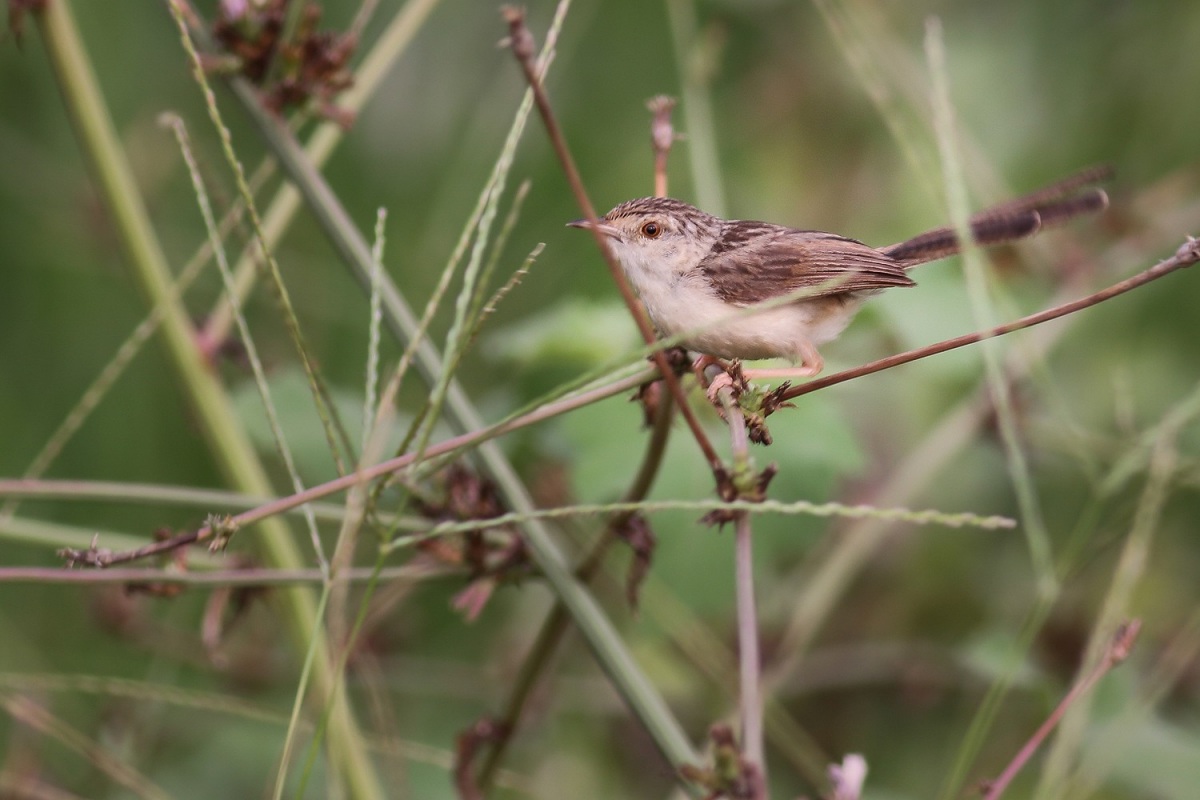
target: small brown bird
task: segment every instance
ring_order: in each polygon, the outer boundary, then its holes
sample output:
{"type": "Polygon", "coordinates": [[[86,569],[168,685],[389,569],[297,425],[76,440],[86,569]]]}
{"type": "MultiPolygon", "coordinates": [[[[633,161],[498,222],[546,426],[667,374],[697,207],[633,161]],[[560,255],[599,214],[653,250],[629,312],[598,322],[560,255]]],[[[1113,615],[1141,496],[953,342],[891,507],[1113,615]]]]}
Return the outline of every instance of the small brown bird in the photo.
{"type": "MultiPolygon", "coordinates": [[[[886,288],[916,285],[906,272],[912,267],[952,255],[962,248],[952,228],[938,228],[891,246],[876,249],[854,239],[820,231],[802,230],[765,222],[721,219],[671,197],[651,197],[627,201],[610,210],[597,225],[661,334],[684,334],[686,348],[716,358],[752,360],[781,357],[799,365],[790,369],[746,371],[750,377],[816,376],[824,365],[817,346],[838,337],[866,298],[886,288]],[[738,314],[740,310],[777,300],[757,312],[738,314]],[[792,301],[779,300],[793,294],[798,296],[792,301]]],[[[970,220],[973,237],[979,245],[998,245],[1031,236],[1042,229],[1106,207],[1109,199],[1103,190],[1088,185],[1108,176],[1107,168],[1095,168],[1065,179],[1047,188],[976,215],[970,220]]],[[[568,225],[588,229],[588,220],[576,220],[568,225]]]]}

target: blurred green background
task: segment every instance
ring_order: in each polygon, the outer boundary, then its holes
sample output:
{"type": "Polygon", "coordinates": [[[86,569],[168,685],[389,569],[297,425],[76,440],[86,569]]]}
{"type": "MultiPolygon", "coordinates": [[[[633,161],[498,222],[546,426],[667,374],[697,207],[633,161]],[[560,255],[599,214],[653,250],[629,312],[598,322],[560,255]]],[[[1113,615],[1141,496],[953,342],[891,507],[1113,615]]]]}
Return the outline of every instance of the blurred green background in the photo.
{"type": "MultiPolygon", "coordinates": [[[[547,86],[592,197],[602,209],[653,190],[646,99],[660,92],[682,97],[670,193],[722,214],[835,231],[881,246],[945,222],[922,47],[929,15],[942,19],[951,87],[974,203],[982,207],[1097,162],[1115,166],[1111,211],[995,257],[998,315],[1015,317],[1129,276],[1170,255],[1200,224],[1199,4],[1192,2],[653,2],[577,0],[565,27],[547,86]]],[[[860,751],[870,763],[868,798],[931,798],[941,789],[988,686],[1015,662],[1021,667],[967,779],[995,776],[1070,686],[1142,502],[1155,426],[1198,391],[1197,275],[1183,272],[1070,319],[1002,340],[997,352],[1021,357],[1054,340],[1016,391],[1019,429],[1062,588],[1027,648],[1018,642],[1036,598],[1035,576],[1023,533],[891,525],[804,645],[791,638],[798,605],[855,522],[766,516],[755,527],[767,668],[804,650],[804,662],[779,680],[779,702],[830,759],[860,751]],[[1125,458],[1124,480],[1108,478],[1125,458]]],[[[284,725],[171,703],[165,686],[199,690],[287,714],[301,657],[279,631],[270,603],[255,603],[230,634],[228,666],[209,664],[198,637],[205,591],[165,600],[98,588],[0,583],[0,666],[9,698],[29,695],[178,797],[261,797],[273,777],[284,725]],[[20,682],[28,673],[137,680],[133,697],[71,681],[64,691],[20,682]]],[[[84,164],[33,17],[0,48],[0,476],[17,477],[146,311],[84,164]]],[[[415,306],[427,298],[496,157],[523,89],[494,3],[442,0],[329,163],[326,176],[363,232],[388,208],[386,268],[415,306]]],[[[775,444],[757,458],[781,466],[770,495],[782,500],[861,502],[1020,516],[1002,447],[990,421],[949,434],[947,422],[980,397],[983,357],[976,347],[819,392],[770,419],[775,444]]],[[[1136,655],[1100,685],[1068,797],[1193,798],[1200,783],[1197,426],[1190,418],[1169,445],[1168,500],[1151,528],[1130,607],[1145,623],[1136,655]]],[[[591,241],[562,224],[580,216],[540,126],[531,122],[512,174],[532,187],[500,266],[509,273],[539,241],[547,249],[488,324],[458,375],[491,420],[634,345],[636,337],[591,241]]],[[[408,586],[373,626],[351,678],[367,728],[451,755],[457,731],[500,707],[549,600],[536,581],[500,591],[474,624],[450,609],[460,578],[408,586]]],[[[174,110],[186,119],[221,211],[236,194],[164,3],[71,3],[111,112],[171,261],[181,265],[205,237],[186,172],[159,114],[174,110]]],[[[733,647],[732,539],[682,512],[654,516],[660,546],[638,615],[621,601],[622,553],[599,590],[637,655],[695,738],[730,709],[734,681],[712,681],[700,666],[691,624],[733,647]]],[[[498,796],[663,797],[672,779],[577,639],[569,637],[508,763],[524,784],[498,796]]],[[[220,479],[160,347],[148,346],[56,462],[48,477],[220,487],[220,479]]],[[[631,480],[645,437],[637,407],[616,397],[502,440],[537,496],[549,503],[613,500],[631,480]]],[[[305,211],[277,252],[313,355],[349,409],[361,404],[368,303],[305,211]]],[[[958,260],[921,268],[918,288],[874,299],[844,337],[823,349],[829,371],[975,329],[958,260]]],[[[309,484],[334,474],[273,300],[259,290],[247,310],[309,484]]],[[[129,797],[83,757],[11,717],[0,721],[4,775],[31,773],[84,797],[129,797]]],[[[25,501],[19,518],[139,535],[202,523],[201,511],[125,504],[25,501]]],[[[708,498],[712,482],[686,430],[678,425],[653,498],[708,498]]],[[[447,769],[433,757],[387,759],[394,797],[454,797],[447,769]]],[[[58,565],[47,535],[18,536],[10,526],[0,541],[2,565],[58,565]]],[[[778,740],[767,748],[777,797],[815,792],[778,740]]],[[[227,93],[218,93],[243,163],[256,165],[265,149],[227,93]]],[[[252,430],[264,429],[248,373],[228,364],[222,371],[252,430]]],[[[186,298],[198,318],[213,308],[221,282],[210,268],[186,298]]],[[[359,4],[327,1],[322,26],[344,28],[359,4]]],[[[364,48],[402,4],[383,0],[366,31],[364,48]]],[[[541,39],[553,4],[529,2],[530,26],[541,39]]],[[[1005,796],[1035,796],[1039,760],[1005,796]]],[[[422,398],[410,380],[405,409],[422,398]]]]}

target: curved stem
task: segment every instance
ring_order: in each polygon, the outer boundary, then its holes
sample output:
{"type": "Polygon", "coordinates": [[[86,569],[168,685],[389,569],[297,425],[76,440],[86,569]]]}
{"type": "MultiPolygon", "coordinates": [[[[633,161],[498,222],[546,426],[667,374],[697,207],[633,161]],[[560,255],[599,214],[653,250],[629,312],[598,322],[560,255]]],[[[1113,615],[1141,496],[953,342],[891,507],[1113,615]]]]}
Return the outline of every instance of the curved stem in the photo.
{"type": "MultiPolygon", "coordinates": [[[[498,734],[479,772],[478,785],[485,794],[506,754],[529,697],[569,627],[571,620],[562,602],[555,604],[543,623],[521,668],[504,711],[498,721],[498,734]]],[[[651,435],[635,478],[623,496],[622,502],[638,502],[646,497],[660,468],[670,433],[674,408],[669,395],[665,395],[658,409],[651,435]]],[[[633,512],[621,512],[614,516],[590,552],[575,570],[577,578],[586,583],[592,579],[602,563],[603,557],[615,538],[614,531],[627,522],[633,512]]]]}

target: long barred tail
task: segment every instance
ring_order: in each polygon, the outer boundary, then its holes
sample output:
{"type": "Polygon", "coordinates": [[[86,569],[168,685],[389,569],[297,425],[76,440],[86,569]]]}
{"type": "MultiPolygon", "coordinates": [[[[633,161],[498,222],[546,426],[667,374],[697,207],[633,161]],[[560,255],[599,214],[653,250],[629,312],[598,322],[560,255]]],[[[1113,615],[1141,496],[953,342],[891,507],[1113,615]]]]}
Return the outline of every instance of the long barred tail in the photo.
{"type": "MultiPolygon", "coordinates": [[[[983,246],[997,245],[1029,237],[1044,228],[1059,225],[1080,216],[1101,211],[1108,206],[1108,196],[1103,190],[1089,185],[1111,177],[1111,169],[1105,165],[1087,169],[1044,188],[975,215],[970,220],[972,233],[976,243],[983,246]]],[[[954,229],[946,227],[932,230],[902,242],[880,249],[884,253],[908,268],[949,256],[961,251],[961,244],[954,229]]]]}

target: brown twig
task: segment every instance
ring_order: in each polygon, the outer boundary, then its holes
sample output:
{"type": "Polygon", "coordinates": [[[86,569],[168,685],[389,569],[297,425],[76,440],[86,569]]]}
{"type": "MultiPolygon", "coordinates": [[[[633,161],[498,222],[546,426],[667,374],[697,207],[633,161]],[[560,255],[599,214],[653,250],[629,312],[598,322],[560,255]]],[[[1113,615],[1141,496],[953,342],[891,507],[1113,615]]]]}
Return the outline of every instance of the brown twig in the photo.
{"type": "MultiPolygon", "coordinates": [[[[103,568],[156,556],[189,545],[211,540],[223,530],[243,527],[324,497],[349,489],[360,482],[371,480],[407,467],[415,461],[415,454],[409,453],[368,467],[297,493],[274,500],[236,515],[224,518],[220,525],[207,524],[201,528],[127,551],[110,551],[93,546],[85,549],[65,548],[58,553],[71,564],[103,568]]],[[[529,413],[500,424],[462,434],[428,447],[425,453],[428,460],[465,447],[477,445],[487,440],[633,388],[645,381],[645,372],[625,379],[542,406],[529,413]]]]}
{"type": "Polygon", "coordinates": [[[788,400],[857,378],[1036,325],[1077,312],[1123,294],[1177,270],[1200,262],[1200,241],[1190,236],[1175,254],[1142,272],[1083,298],[1054,307],[984,331],[975,332],[884,358],[789,388],[782,396],[781,400],[788,400]]]}
{"type": "Polygon", "coordinates": [[[672,123],[672,113],[677,103],[675,98],[664,95],[658,95],[647,101],[647,108],[653,115],[651,130],[651,140],[654,156],[655,196],[664,197],[668,195],[667,161],[671,147],[678,137],[672,123]]]}
{"type": "MultiPolygon", "coordinates": [[[[514,6],[503,6],[502,14],[510,29],[509,43],[532,91],[539,113],[568,182],[598,246],[621,296],[632,316],[644,341],[652,346],[657,340],[652,325],[611,251],[599,226],[599,218],[588,196],[538,75],[534,58],[534,39],[525,23],[524,10],[514,6]]],[[[681,384],[664,353],[657,349],[652,356],[659,371],[712,470],[721,496],[725,499],[732,499],[728,474],[718,455],[686,400],[681,384]]]]}
{"type": "Polygon", "coordinates": [[[1072,688],[999,776],[985,785],[983,792],[983,800],[998,800],[1017,773],[1029,760],[1060,720],[1072,703],[1089,690],[1110,670],[1125,660],[1134,644],[1141,626],[1140,620],[1134,619],[1119,626],[1104,656],[1092,671],[1072,688]]]}
{"type": "MultiPolygon", "coordinates": [[[[882,359],[791,388],[781,399],[790,399],[859,377],[1054,319],[1110,299],[1200,261],[1200,240],[1189,238],[1173,256],[1134,276],[1088,296],[980,333],[974,333],[882,359]]],[[[552,403],[501,424],[456,436],[428,448],[426,458],[432,458],[550,418],[637,386],[646,379],[643,374],[552,403]]],[[[275,500],[230,518],[233,525],[244,526],[351,487],[358,481],[369,480],[408,466],[414,457],[407,454],[311,488],[303,492],[275,500]]],[[[207,540],[214,536],[211,526],[206,527],[130,551],[118,552],[68,549],[61,551],[62,555],[76,564],[105,567],[158,555],[180,547],[207,540]]]]}
{"type": "MultiPolygon", "coordinates": [[[[571,622],[563,603],[556,603],[542,625],[519,672],[501,718],[502,724],[478,773],[477,784],[483,791],[488,789],[504,757],[538,677],[557,649],[571,622]]],[[[624,502],[639,502],[647,496],[660,469],[671,429],[674,405],[670,394],[663,395],[653,404],[645,400],[645,389],[661,385],[656,381],[643,385],[639,397],[647,411],[647,423],[652,429],[637,474],[622,498],[624,502]]],[[[667,188],[667,160],[675,137],[670,115],[675,104],[673,100],[660,96],[649,101],[648,108],[653,114],[651,133],[654,161],[656,193],[666,196],[667,188]]],[[[614,515],[592,549],[575,568],[576,578],[585,583],[589,583],[598,571],[608,550],[635,518],[635,512],[622,512],[614,515]]]]}

